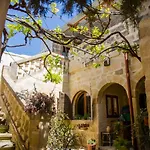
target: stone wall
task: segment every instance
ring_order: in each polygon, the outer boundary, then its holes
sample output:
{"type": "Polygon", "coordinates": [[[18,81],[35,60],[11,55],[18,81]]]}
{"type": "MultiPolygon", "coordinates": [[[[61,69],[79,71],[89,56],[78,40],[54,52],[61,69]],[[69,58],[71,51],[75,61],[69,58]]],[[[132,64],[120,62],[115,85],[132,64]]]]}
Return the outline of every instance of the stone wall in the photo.
{"type": "MultiPolygon", "coordinates": [[[[128,94],[127,89],[126,75],[125,68],[124,58],[123,54],[114,53],[112,58],[111,59],[111,65],[106,67],[102,64],[99,68],[95,68],[91,65],[85,66],[79,61],[73,60],[70,61],[69,67],[70,65],[69,72],[69,95],[68,95],[72,103],[72,106],[74,106],[73,101],[74,103],[74,96],[80,91],[85,91],[90,94],[90,95],[92,99],[92,107],[93,111],[92,118],[92,123],[90,124],[90,128],[85,131],[86,132],[82,131],[82,133],[86,133],[89,137],[85,139],[87,140],[90,137],[95,137],[100,144],[100,132],[105,131],[106,127],[108,123],[105,111],[106,104],[105,103],[102,107],[100,103],[100,101],[105,98],[103,98],[105,91],[111,84],[116,83],[120,85],[124,88],[126,93],[128,94]],[[92,134],[91,132],[92,129],[92,134]]],[[[131,85],[133,102],[134,112],[135,117],[137,113],[137,106],[138,104],[136,98],[136,86],[138,82],[144,75],[141,63],[135,58],[130,58],[130,69],[131,85]]],[[[117,89],[116,90],[116,92],[120,92],[117,89]]],[[[121,97],[120,100],[122,99],[121,97]]],[[[127,103],[127,98],[126,101],[127,103]]]]}
{"type": "Polygon", "coordinates": [[[80,138],[79,144],[84,147],[87,147],[87,141],[91,139],[96,139],[98,142],[96,131],[97,131],[97,127],[95,123],[94,125],[94,122],[90,120],[72,120],[72,122],[71,122],[74,127],[75,125],[76,130],[74,131],[77,132],[80,138]]]}
{"type": "MultiPolygon", "coordinates": [[[[92,112],[93,112],[91,121],[90,128],[85,131],[88,136],[88,132],[90,137],[91,128],[92,130],[93,135],[98,142],[99,145],[100,143],[100,132],[105,130],[105,129],[107,125],[107,120],[108,120],[106,116],[105,109],[106,105],[104,103],[101,110],[100,101],[101,99],[105,99],[103,97],[106,89],[111,85],[115,83],[121,85],[124,89],[128,96],[127,86],[126,73],[125,67],[124,56],[123,54],[118,52],[114,52],[109,55],[110,59],[110,66],[104,66],[103,62],[101,62],[101,66],[97,68],[92,67],[94,66],[89,61],[89,55],[82,53],[84,52],[79,52],[79,56],[74,56],[70,55],[69,70],[68,75],[69,73],[68,80],[68,90],[67,88],[63,88],[63,92],[68,93],[68,97],[69,97],[72,103],[73,108],[74,106],[74,96],[80,91],[86,91],[91,96],[92,100],[91,107],[92,105],[92,112]],[[102,122],[99,121],[101,120],[102,122]]],[[[136,86],[138,82],[144,75],[141,62],[140,62],[135,58],[129,57],[129,64],[131,83],[132,97],[135,119],[138,112],[137,108],[139,104],[138,103],[136,97],[136,86]]],[[[118,30],[125,35],[128,40],[132,43],[137,42],[139,39],[139,35],[138,30],[131,27],[130,27],[128,31],[125,27],[125,24],[119,23],[111,28],[110,30],[113,31],[118,30]]],[[[111,40],[113,40],[118,39],[117,35],[111,40]]]]}
{"type": "MultiPolygon", "coordinates": [[[[44,56],[45,56],[49,53],[47,52],[43,53],[30,57],[26,58],[25,58],[21,60],[19,60],[10,64],[9,71],[10,76],[15,80],[22,79],[31,75],[37,74],[37,73],[41,72],[45,73],[44,64],[44,56]]],[[[64,58],[63,56],[59,56],[61,57],[62,64],[62,68],[65,68],[66,67],[64,62],[64,58]]],[[[53,53],[52,55],[55,57],[57,55],[53,53]]]]}
{"type": "MultiPolygon", "coordinates": [[[[44,67],[44,61],[43,57],[48,54],[46,51],[45,53],[39,54],[35,56],[30,57],[11,63],[11,65],[9,66],[3,66],[2,73],[2,74],[5,78],[11,87],[16,93],[20,93],[27,90],[29,91],[33,91],[35,86],[38,92],[45,93],[49,95],[52,92],[55,94],[56,102],[59,96],[59,92],[62,91],[62,87],[64,84],[62,85],[64,74],[62,76],[62,82],[61,82],[58,84],[57,84],[50,82],[44,82],[44,76],[47,72],[45,68],[44,67]]],[[[65,73],[68,67],[67,59],[63,59],[65,58],[63,56],[59,56],[61,57],[61,62],[63,70],[65,73]]],[[[57,54],[53,54],[54,57],[57,54]]],[[[66,85],[68,84],[66,81],[66,85]]],[[[66,88],[68,87],[66,86],[65,86],[66,88]]]]}

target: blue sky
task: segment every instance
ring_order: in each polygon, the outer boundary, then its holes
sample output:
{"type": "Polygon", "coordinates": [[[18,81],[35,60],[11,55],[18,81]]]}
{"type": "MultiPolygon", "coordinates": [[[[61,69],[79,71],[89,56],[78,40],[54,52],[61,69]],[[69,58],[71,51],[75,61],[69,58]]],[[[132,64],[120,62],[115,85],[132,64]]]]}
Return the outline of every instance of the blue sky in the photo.
{"type": "MultiPolygon", "coordinates": [[[[37,39],[33,39],[27,46],[23,47],[11,48],[7,48],[7,51],[12,52],[17,54],[34,55],[38,54],[41,51],[42,45],[41,41],[37,39]]],[[[69,17],[66,15],[63,16],[62,19],[62,21],[57,14],[57,16],[54,15],[51,19],[50,17],[47,19],[42,19],[43,21],[43,27],[51,29],[57,28],[55,27],[59,26],[61,27],[71,19],[71,17],[69,17]]],[[[24,37],[20,34],[16,36],[11,39],[10,39],[8,44],[11,45],[20,44],[24,42],[23,38],[24,37]]],[[[10,10],[9,13],[12,13],[10,10]]],[[[51,14],[50,15],[51,17],[51,14]]]]}

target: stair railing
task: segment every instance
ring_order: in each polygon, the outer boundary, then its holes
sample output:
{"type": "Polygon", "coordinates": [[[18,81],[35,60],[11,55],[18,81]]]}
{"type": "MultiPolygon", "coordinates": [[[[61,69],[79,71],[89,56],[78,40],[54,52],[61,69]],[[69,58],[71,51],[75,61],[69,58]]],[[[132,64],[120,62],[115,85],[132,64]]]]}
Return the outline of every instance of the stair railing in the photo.
{"type": "MultiPolygon", "coordinates": [[[[17,102],[17,97],[15,97],[15,95],[14,91],[12,91],[9,85],[3,77],[2,78],[1,84],[2,88],[1,95],[3,101],[3,105],[5,108],[6,113],[9,121],[9,125],[15,141],[16,145],[17,145],[23,150],[28,150],[29,148],[29,135],[27,135],[28,131],[22,128],[26,125],[24,125],[22,124],[21,119],[22,119],[20,115],[25,116],[28,123],[30,122],[30,118],[29,117],[24,111],[23,113],[23,104],[18,100],[17,102]]],[[[28,128],[29,128],[29,123],[28,126],[27,124],[28,128]]],[[[25,121],[24,119],[23,122],[25,121]]]]}
{"type": "Polygon", "coordinates": [[[28,150],[25,145],[25,143],[22,138],[17,128],[17,126],[16,126],[14,121],[12,117],[9,109],[8,108],[8,103],[6,97],[3,95],[1,95],[3,102],[7,111],[7,113],[9,117],[9,121],[11,124],[15,132],[19,138],[20,143],[21,147],[22,150],[28,150]]]}
{"type": "Polygon", "coordinates": [[[46,114],[42,114],[36,115],[25,112],[24,106],[25,106],[23,102],[16,96],[16,94],[10,86],[5,78],[2,75],[1,84],[1,93],[3,100],[3,107],[5,108],[4,110],[6,113],[9,119],[10,132],[12,133],[13,137],[13,141],[14,141],[16,146],[22,150],[39,150],[45,148],[47,143],[48,133],[48,127],[50,116],[46,114]],[[41,123],[42,125],[44,127],[41,127],[41,123]],[[45,134],[46,132],[46,136],[45,134]]]}

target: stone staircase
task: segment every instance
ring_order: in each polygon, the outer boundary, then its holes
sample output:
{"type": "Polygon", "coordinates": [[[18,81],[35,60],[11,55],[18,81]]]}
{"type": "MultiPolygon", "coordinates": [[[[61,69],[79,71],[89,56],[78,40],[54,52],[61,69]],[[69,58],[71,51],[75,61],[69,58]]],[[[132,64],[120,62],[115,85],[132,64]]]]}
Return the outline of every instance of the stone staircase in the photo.
{"type": "Polygon", "coordinates": [[[99,150],[115,150],[115,148],[111,146],[100,146],[99,150]]]}
{"type": "Polygon", "coordinates": [[[15,146],[13,142],[11,141],[12,135],[12,134],[7,131],[9,131],[9,127],[6,122],[5,112],[4,114],[1,110],[1,106],[0,109],[0,150],[15,150],[15,146]]]}

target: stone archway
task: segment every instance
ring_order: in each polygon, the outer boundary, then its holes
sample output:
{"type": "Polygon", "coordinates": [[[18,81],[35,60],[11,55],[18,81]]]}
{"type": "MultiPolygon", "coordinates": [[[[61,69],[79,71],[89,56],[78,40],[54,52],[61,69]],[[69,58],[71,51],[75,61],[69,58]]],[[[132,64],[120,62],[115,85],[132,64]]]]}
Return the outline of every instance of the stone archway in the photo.
{"type": "MultiPolygon", "coordinates": [[[[126,109],[126,115],[124,116],[124,120],[123,124],[125,122],[129,124],[130,124],[130,115],[129,110],[128,99],[127,94],[125,88],[121,85],[117,83],[109,83],[105,85],[104,85],[99,92],[98,99],[98,125],[99,139],[99,143],[102,143],[101,138],[102,133],[105,132],[106,132],[106,128],[108,125],[110,126],[114,125],[112,124],[119,119],[122,112],[126,109]]],[[[131,136],[131,134],[127,135],[124,134],[125,139],[126,138],[130,138],[131,136]]],[[[130,133],[129,131],[128,133],[130,133]]]]}

